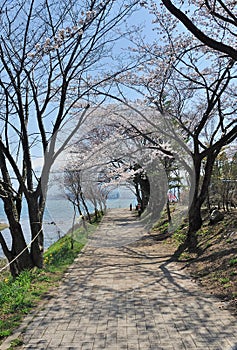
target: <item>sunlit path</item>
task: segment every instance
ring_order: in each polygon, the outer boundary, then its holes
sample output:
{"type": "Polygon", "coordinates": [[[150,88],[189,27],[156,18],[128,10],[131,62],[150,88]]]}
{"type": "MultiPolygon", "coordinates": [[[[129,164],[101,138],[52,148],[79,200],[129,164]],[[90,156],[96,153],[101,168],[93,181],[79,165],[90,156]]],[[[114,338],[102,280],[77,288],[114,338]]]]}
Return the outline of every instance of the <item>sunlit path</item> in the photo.
{"type": "Polygon", "coordinates": [[[23,326],[24,330],[23,338],[24,342],[22,349],[47,349],[116,350],[162,350],[233,350],[237,344],[236,336],[237,332],[236,319],[228,311],[219,308],[220,303],[214,298],[205,294],[173,263],[169,263],[164,244],[156,244],[152,250],[145,239],[138,241],[140,237],[145,235],[140,222],[127,210],[111,210],[103,220],[95,234],[85,249],[68,271],[60,287],[46,303],[33,315],[26,320],[23,326]]]}

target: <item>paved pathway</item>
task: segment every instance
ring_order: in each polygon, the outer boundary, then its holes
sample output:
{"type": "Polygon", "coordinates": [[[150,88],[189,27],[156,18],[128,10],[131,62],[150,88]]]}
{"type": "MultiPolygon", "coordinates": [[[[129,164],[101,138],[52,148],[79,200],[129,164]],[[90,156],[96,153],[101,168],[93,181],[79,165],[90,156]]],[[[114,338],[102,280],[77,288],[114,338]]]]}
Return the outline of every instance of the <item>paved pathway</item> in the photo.
{"type": "Polygon", "coordinates": [[[149,240],[141,240],[142,244],[137,241],[144,233],[140,222],[133,219],[128,211],[122,210],[116,211],[112,210],[107,214],[93,238],[82,253],[68,271],[57,292],[34,315],[27,318],[23,324],[24,332],[24,345],[21,349],[47,349],[116,350],[182,350],[209,350],[228,350],[236,349],[237,343],[237,332],[236,319],[226,310],[221,310],[219,301],[212,297],[203,293],[175,264],[168,262],[168,258],[161,243],[151,247],[146,244],[149,240]]]}

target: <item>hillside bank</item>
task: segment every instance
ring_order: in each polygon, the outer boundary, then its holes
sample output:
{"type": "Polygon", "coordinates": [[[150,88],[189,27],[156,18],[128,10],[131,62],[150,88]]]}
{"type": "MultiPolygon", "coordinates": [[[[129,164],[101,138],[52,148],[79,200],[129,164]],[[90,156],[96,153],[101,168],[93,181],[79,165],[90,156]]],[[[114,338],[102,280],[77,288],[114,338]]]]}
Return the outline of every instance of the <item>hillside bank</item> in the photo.
{"type": "MultiPolygon", "coordinates": [[[[224,219],[215,224],[210,224],[209,215],[203,211],[204,222],[202,228],[197,232],[198,242],[198,254],[191,254],[186,250],[179,259],[178,264],[181,264],[199,285],[199,286],[215,296],[223,300],[223,307],[228,307],[237,316],[237,210],[232,211],[224,213],[224,219]]],[[[168,233],[167,226],[167,221],[163,217],[151,232],[151,236],[155,240],[162,240],[162,244],[165,244],[167,250],[174,253],[179,244],[183,242],[186,233],[188,228],[187,223],[185,220],[179,228],[172,234],[168,233]]],[[[172,215],[180,215],[174,211],[172,215]]]]}

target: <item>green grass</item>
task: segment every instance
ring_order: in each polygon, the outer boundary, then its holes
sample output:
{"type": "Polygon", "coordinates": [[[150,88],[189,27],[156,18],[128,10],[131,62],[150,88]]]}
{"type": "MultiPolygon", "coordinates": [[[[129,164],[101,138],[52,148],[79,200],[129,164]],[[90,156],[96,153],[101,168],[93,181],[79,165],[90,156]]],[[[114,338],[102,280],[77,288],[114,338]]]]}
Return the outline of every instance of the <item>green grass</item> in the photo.
{"type": "Polygon", "coordinates": [[[185,242],[186,236],[186,232],[182,232],[182,228],[181,230],[177,229],[174,233],[173,236],[173,240],[177,243],[175,244],[179,245],[185,242]]]}
{"type": "Polygon", "coordinates": [[[237,263],[237,257],[235,258],[233,258],[229,260],[229,265],[232,266],[236,265],[237,263]]]}
{"type": "Polygon", "coordinates": [[[223,277],[219,279],[219,282],[222,284],[226,284],[230,282],[230,279],[227,277],[223,277]]]}
{"type": "Polygon", "coordinates": [[[5,272],[0,281],[0,343],[6,337],[12,334],[13,330],[19,325],[24,315],[25,315],[34,307],[35,307],[45,294],[47,292],[59,282],[67,268],[71,265],[86,243],[88,235],[94,232],[98,224],[91,225],[87,225],[87,231],[83,230],[83,228],[79,228],[71,234],[67,234],[48,248],[44,255],[44,269],[35,269],[22,272],[17,278],[13,279],[10,274],[5,272]]]}

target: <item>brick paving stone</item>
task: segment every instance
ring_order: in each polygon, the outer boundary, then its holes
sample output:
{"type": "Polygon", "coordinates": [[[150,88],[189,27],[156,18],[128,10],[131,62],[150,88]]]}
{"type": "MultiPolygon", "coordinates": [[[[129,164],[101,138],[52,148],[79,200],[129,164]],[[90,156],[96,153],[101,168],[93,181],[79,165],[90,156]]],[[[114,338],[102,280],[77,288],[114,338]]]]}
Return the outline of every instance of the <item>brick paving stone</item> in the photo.
{"type": "MultiPolygon", "coordinates": [[[[149,237],[144,231],[141,221],[136,220],[129,211],[116,209],[109,211],[102,221],[96,232],[83,251],[68,270],[57,290],[52,292],[51,298],[31,314],[27,316],[21,327],[24,345],[20,349],[39,349],[118,350],[233,350],[237,343],[237,333],[236,318],[226,310],[220,308],[221,304],[218,300],[202,291],[175,263],[171,263],[164,249],[157,243],[157,250],[136,243],[142,237],[149,237]]],[[[8,350],[9,340],[0,345],[1,350],[8,350]]]]}

